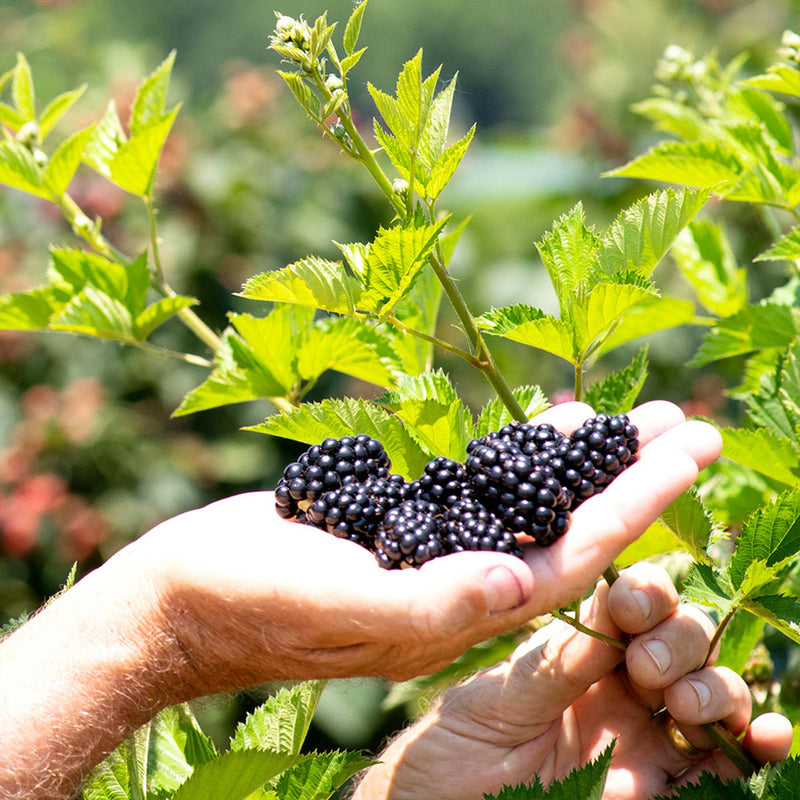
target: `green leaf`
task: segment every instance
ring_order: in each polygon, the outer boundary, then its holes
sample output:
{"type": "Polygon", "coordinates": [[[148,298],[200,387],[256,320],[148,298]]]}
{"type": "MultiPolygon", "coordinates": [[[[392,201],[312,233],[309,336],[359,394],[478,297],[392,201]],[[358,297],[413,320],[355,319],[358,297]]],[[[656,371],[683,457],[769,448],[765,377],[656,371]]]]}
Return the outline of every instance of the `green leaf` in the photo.
{"type": "MultiPolygon", "coordinates": [[[[425,167],[432,170],[445,154],[451,117],[453,97],[455,93],[458,76],[457,72],[446,87],[435,96],[425,120],[418,149],[418,157],[425,167]]],[[[457,159],[459,162],[474,132],[474,124],[471,130],[461,141],[460,154],[457,159]]]]}
{"type": "Polygon", "coordinates": [[[364,400],[349,398],[323,400],[318,403],[305,403],[297,409],[269,417],[262,423],[244,429],[282,437],[309,444],[314,444],[329,436],[336,437],[366,433],[382,442],[392,462],[392,470],[403,475],[408,479],[416,479],[422,472],[430,456],[418,444],[403,422],[395,415],[375,404],[364,400]]]}
{"type": "Polygon", "coordinates": [[[760,473],[789,486],[795,486],[800,479],[795,473],[800,467],[797,451],[790,440],[766,428],[761,427],[756,429],[745,429],[723,428],[721,432],[723,440],[723,448],[722,455],[726,458],[749,467],[760,473]]]}
{"type": "Polygon", "coordinates": [[[73,297],[50,322],[50,329],[100,337],[123,343],[131,343],[135,340],[134,325],[130,313],[123,303],[88,284],[82,291],[73,297]]]}
{"type": "Polygon", "coordinates": [[[754,261],[792,261],[800,259],[800,226],[797,226],[776,242],[766,251],[755,258],[754,261]]]}
{"type": "Polygon", "coordinates": [[[305,681],[288,688],[283,688],[269,698],[237,726],[230,746],[232,750],[260,749],[293,754],[299,753],[307,735],[316,708],[325,686],[324,681],[305,681]]]}
{"type": "Polygon", "coordinates": [[[137,316],[134,321],[134,328],[136,339],[145,340],[152,331],[184,309],[197,305],[199,301],[195,298],[186,296],[170,296],[161,299],[150,305],[137,316]]]}
{"type": "Polygon", "coordinates": [[[37,196],[50,201],[54,200],[52,193],[44,182],[44,171],[36,162],[31,151],[21,143],[15,140],[0,141],[0,183],[5,184],[11,187],[37,196]]]}
{"type": "Polygon", "coordinates": [[[31,122],[36,120],[34,85],[30,67],[24,55],[18,51],[16,67],[13,74],[12,85],[12,96],[17,112],[21,115],[25,122],[31,122]]]}
{"type": "Polygon", "coordinates": [[[197,767],[192,774],[173,795],[172,800],[218,800],[223,797],[227,800],[246,800],[251,793],[282,772],[303,760],[308,756],[259,750],[228,751],[216,759],[197,767]]]}
{"type": "Polygon", "coordinates": [[[760,640],[765,624],[764,620],[743,609],[738,609],[726,627],[721,638],[719,655],[715,661],[715,666],[725,666],[738,674],[742,673],[752,651],[760,640]]]}
{"type": "Polygon", "coordinates": [[[299,103],[310,116],[316,121],[321,121],[321,106],[319,98],[308,85],[300,74],[293,72],[288,72],[278,71],[278,75],[284,80],[294,96],[299,103]]]}
{"type": "Polygon", "coordinates": [[[467,444],[472,437],[472,420],[468,409],[458,396],[448,376],[440,370],[416,376],[399,375],[396,388],[390,390],[382,400],[406,425],[406,429],[424,451],[432,457],[441,455],[462,462],[465,457],[467,444]]]}
{"type": "Polygon", "coordinates": [[[637,563],[657,555],[683,550],[683,545],[673,532],[658,520],[647,528],[647,530],[630,545],[615,559],[615,564],[621,568],[637,563]]]}
{"type": "Polygon", "coordinates": [[[102,119],[94,125],[93,134],[84,151],[83,158],[88,165],[106,178],[111,179],[111,162],[121,146],[127,138],[121,123],[114,101],[111,100],[102,119]]]}
{"type": "Polygon", "coordinates": [[[0,296],[0,330],[44,330],[48,328],[51,317],[64,306],[66,301],[52,287],[44,287],[31,290],[27,292],[13,293],[0,296]]]}
{"type": "Polygon", "coordinates": [[[167,57],[151,75],[147,77],[139,87],[132,108],[130,126],[132,138],[147,130],[150,124],[165,114],[166,95],[176,54],[173,49],[167,57]]]}
{"type": "MultiPolygon", "coordinates": [[[[126,268],[98,254],[76,249],[52,248],[50,252],[50,268],[60,279],[68,284],[75,294],[90,285],[113,298],[123,302],[127,300],[129,288],[129,277],[126,268]]],[[[138,286],[139,272],[144,266],[141,260],[137,260],[137,267],[131,267],[138,286]]]]}
{"type": "Polygon", "coordinates": [[[526,304],[518,304],[497,309],[493,309],[476,319],[479,328],[489,334],[499,336],[549,352],[574,364],[579,357],[573,337],[573,328],[569,323],[546,314],[540,310],[526,304]]]}
{"type": "Polygon", "coordinates": [[[178,107],[169,114],[152,119],[127,141],[122,143],[108,164],[109,178],[121,188],[137,196],[145,196],[151,193],[158,160],[167,137],[180,108],[178,107]]]}
{"type": "Polygon", "coordinates": [[[798,445],[798,429],[800,429],[800,340],[796,340],[788,349],[777,352],[774,368],[761,374],[757,389],[747,399],[747,416],[753,425],[764,427],[798,445]]]}
{"type": "Polygon", "coordinates": [[[40,139],[44,140],[54,127],[73,105],[84,93],[88,85],[84,83],[74,90],[63,93],[54,98],[45,108],[39,118],[40,139]]]}
{"type": "Polygon", "coordinates": [[[745,354],[766,348],[779,348],[784,349],[793,342],[800,333],[800,309],[785,305],[765,301],[756,305],[749,305],[736,314],[721,320],[706,334],[698,351],[689,363],[689,366],[701,366],[722,359],[745,354]]]}
{"type": "Polygon", "coordinates": [[[800,604],[795,598],[781,595],[764,595],[745,598],[742,602],[742,606],[771,625],[777,630],[795,642],[800,643],[800,604]]]}
{"type": "Polygon", "coordinates": [[[742,81],[745,84],[777,93],[800,97],[800,72],[788,65],[780,64],[768,67],[767,74],[758,75],[742,81]]]}
{"type": "Polygon", "coordinates": [[[92,770],[84,782],[81,796],[82,800],[130,800],[130,777],[128,768],[129,746],[128,742],[124,742],[92,770]]]}
{"type": "MultiPolygon", "coordinates": [[[[721,778],[708,772],[702,772],[695,783],[679,786],[677,792],[669,795],[670,800],[757,800],[756,795],[751,792],[740,779],[731,780],[721,778]]],[[[660,795],[653,800],[667,800],[666,796],[660,795]]]]}
{"type": "Polygon", "coordinates": [[[389,343],[389,337],[373,326],[351,318],[337,318],[319,322],[308,333],[308,337],[296,353],[298,373],[303,380],[314,381],[327,370],[334,370],[380,386],[387,386],[393,383],[400,365],[389,343]]]}
{"type": "Polygon", "coordinates": [[[692,488],[677,497],[662,513],[660,518],[663,523],[680,541],[696,562],[708,562],[707,548],[714,533],[714,524],[710,513],[706,508],[696,489],[692,488]]]}
{"type": "Polygon", "coordinates": [[[629,365],[618,371],[608,374],[605,378],[595,381],[588,386],[584,394],[583,401],[589,404],[598,413],[606,413],[611,414],[626,413],[632,409],[646,381],[648,369],[647,348],[645,345],[637,354],[629,365]]]}
{"type": "Polygon", "coordinates": [[[793,559],[800,548],[800,488],[784,492],[774,502],[751,515],[744,523],[728,567],[728,573],[735,586],[744,581],[747,569],[752,562],[763,561],[767,567],[777,571],[787,560],[793,559]]]}
{"type": "Polygon", "coordinates": [[[726,188],[733,187],[745,169],[730,148],[717,141],[701,141],[699,142],[667,142],[657,145],[645,154],[637,158],[620,168],[604,173],[605,177],[627,177],[660,181],[698,188],[714,188],[719,194],[724,194],[726,188]]]}
{"type": "MultiPolygon", "coordinates": [[[[398,304],[395,309],[395,318],[410,328],[425,334],[431,335],[435,333],[442,296],[442,286],[433,270],[421,270],[411,290],[398,304]]],[[[433,364],[434,348],[432,343],[413,335],[395,329],[388,323],[387,328],[393,331],[392,347],[399,361],[401,370],[409,374],[418,374],[429,370],[433,364]]]]}
{"type": "Polygon", "coordinates": [[[326,800],[352,776],[376,762],[354,752],[335,751],[323,753],[313,753],[306,760],[283,773],[277,783],[277,793],[281,800],[326,800]]]}
{"type": "Polygon", "coordinates": [[[570,212],[561,216],[536,245],[549,275],[563,312],[573,291],[588,281],[595,263],[599,246],[599,239],[593,228],[588,228],[585,223],[585,217],[582,204],[578,203],[570,212]]]}
{"type": "Polygon", "coordinates": [[[745,307],[747,303],[746,268],[737,268],[735,257],[724,228],[706,220],[694,220],[677,238],[671,252],[683,275],[692,285],[701,303],[710,311],[720,317],[730,316],[745,307]]]}
{"type": "Polygon", "coordinates": [[[383,321],[391,316],[396,305],[410,290],[449,218],[445,217],[436,224],[407,227],[395,226],[389,229],[381,228],[369,248],[365,274],[366,291],[361,300],[368,309],[377,313],[383,321]]]}
{"type": "Polygon", "coordinates": [[[649,276],[680,233],[704,205],[710,194],[710,190],[667,190],[649,195],[622,211],[603,236],[599,257],[599,266],[609,275],[622,271],[632,270],[644,276],[649,276]]]}
{"type": "Polygon", "coordinates": [[[63,196],[67,190],[71,181],[81,162],[84,150],[93,133],[93,126],[76,133],[60,144],[53,154],[46,168],[44,180],[49,190],[57,197],[63,196]]]}
{"type": "Polygon", "coordinates": [[[358,281],[345,273],[340,262],[334,262],[312,256],[292,264],[281,270],[263,273],[250,278],[244,286],[240,295],[245,298],[303,305],[352,316],[359,304],[362,290],[358,281]]]}
{"type": "Polygon", "coordinates": [[[474,135],[475,129],[474,124],[465,136],[446,149],[431,168],[430,176],[425,185],[425,197],[434,201],[442,192],[452,177],[459,165],[474,135]]]}
{"type": "Polygon", "coordinates": [[[24,117],[12,107],[5,103],[0,103],[0,121],[13,130],[18,131],[27,123],[24,117]]]}
{"type": "Polygon", "coordinates": [[[363,15],[367,4],[367,0],[362,0],[353,11],[346,25],[343,37],[343,43],[345,51],[348,55],[352,55],[355,49],[361,29],[363,15]]]}
{"type": "MultiPolygon", "coordinates": [[[[475,437],[481,437],[492,431],[496,431],[512,421],[513,417],[511,413],[499,398],[493,398],[482,409],[475,425],[475,437]]],[[[548,408],[550,404],[545,394],[539,386],[524,386],[513,389],[512,394],[522,408],[527,418],[531,419],[548,408]]]]}
{"type": "Polygon", "coordinates": [[[692,563],[689,567],[682,589],[682,597],[686,602],[697,603],[715,608],[724,616],[728,614],[738,602],[736,592],[727,575],[721,574],[708,565],[700,563],[692,563]]]}

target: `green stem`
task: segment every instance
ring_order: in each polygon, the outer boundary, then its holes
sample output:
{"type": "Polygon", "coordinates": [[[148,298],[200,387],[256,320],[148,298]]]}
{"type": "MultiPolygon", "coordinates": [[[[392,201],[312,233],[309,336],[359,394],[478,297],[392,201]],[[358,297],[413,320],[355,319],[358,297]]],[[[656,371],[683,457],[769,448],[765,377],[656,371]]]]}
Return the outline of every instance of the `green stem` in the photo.
{"type": "Polygon", "coordinates": [[[580,402],[583,397],[583,362],[579,362],[574,365],[575,382],[574,395],[574,400],[580,402]]]}
{"type": "Polygon", "coordinates": [[[710,642],[706,657],[704,664],[708,662],[711,658],[714,650],[719,642],[725,629],[737,611],[738,607],[733,607],[725,616],[718,625],[710,642]]]}
{"type": "Polygon", "coordinates": [[[759,762],[747,751],[743,747],[737,738],[719,721],[702,725],[703,729],[716,745],[739,770],[747,777],[761,769],[759,762]]]}
{"type": "Polygon", "coordinates": [[[175,360],[179,360],[192,365],[204,367],[209,369],[213,367],[213,362],[200,356],[192,354],[175,351],[157,346],[145,341],[136,341],[130,343],[149,353],[164,358],[175,360]]]}
{"type": "Polygon", "coordinates": [[[613,562],[606,569],[603,573],[603,576],[609,586],[611,586],[619,576],[619,570],[613,562]]]}
{"type": "Polygon", "coordinates": [[[477,360],[472,354],[435,336],[431,335],[408,326],[392,315],[387,321],[404,332],[429,343],[445,351],[462,358],[473,366],[479,367],[477,360]]]}
{"type": "Polygon", "coordinates": [[[565,622],[580,632],[590,636],[618,649],[626,650],[627,646],[624,642],[601,633],[582,624],[575,618],[565,613],[561,609],[557,609],[551,612],[551,615],[565,622]]]}

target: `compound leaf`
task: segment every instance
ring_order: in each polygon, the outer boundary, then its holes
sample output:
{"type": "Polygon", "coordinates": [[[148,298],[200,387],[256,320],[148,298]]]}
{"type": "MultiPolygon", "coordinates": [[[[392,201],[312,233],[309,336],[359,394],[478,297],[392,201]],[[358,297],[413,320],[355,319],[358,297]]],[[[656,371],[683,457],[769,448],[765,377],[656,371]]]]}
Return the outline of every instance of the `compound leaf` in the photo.
{"type": "Polygon", "coordinates": [[[776,261],[781,260],[792,261],[800,259],[800,226],[797,226],[777,241],[766,251],[755,258],[754,261],[776,261]]]}
{"type": "Polygon", "coordinates": [[[110,339],[122,343],[133,343],[136,339],[134,324],[130,312],[121,301],[106,294],[92,285],[88,284],[69,301],[50,321],[50,330],[70,332],[110,339]]]}
{"type": "Polygon", "coordinates": [[[110,165],[116,153],[127,138],[118,114],[114,100],[108,103],[105,114],[99,122],[94,125],[93,134],[86,146],[83,155],[84,161],[91,167],[106,178],[111,179],[110,165]]]}
{"type": "Polygon", "coordinates": [[[800,643],[800,604],[794,597],[772,594],[764,594],[764,595],[745,598],[742,602],[743,607],[769,624],[795,642],[800,643]]]}

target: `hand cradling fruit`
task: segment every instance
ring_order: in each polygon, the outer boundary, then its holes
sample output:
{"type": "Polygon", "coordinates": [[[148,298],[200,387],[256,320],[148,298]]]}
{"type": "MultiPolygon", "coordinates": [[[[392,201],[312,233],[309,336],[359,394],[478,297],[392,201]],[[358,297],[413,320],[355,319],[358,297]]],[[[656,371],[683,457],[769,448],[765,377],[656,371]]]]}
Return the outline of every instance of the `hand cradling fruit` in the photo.
{"type": "Polygon", "coordinates": [[[549,546],[568,531],[572,510],[601,490],[635,460],[639,445],[637,430],[624,414],[613,416],[601,414],[587,420],[568,437],[550,425],[514,422],[469,443],[464,464],[442,456],[430,460],[419,478],[410,482],[390,472],[391,462],[382,444],[366,434],[325,439],[287,466],[275,492],[276,511],[283,518],[314,526],[371,550],[383,568],[418,567],[433,558],[466,550],[492,550],[523,556],[516,534],[525,534],[541,546],[549,546]]]}

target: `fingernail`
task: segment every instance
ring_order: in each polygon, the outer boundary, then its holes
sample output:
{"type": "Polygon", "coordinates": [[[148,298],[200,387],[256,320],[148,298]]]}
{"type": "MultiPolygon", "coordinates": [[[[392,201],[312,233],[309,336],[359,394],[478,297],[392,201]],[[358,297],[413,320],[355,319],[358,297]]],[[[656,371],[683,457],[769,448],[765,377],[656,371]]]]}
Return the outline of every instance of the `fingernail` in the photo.
{"type": "Polygon", "coordinates": [[[652,601],[648,592],[640,589],[634,589],[630,592],[641,611],[643,621],[647,622],[652,612],[652,601]]]}
{"type": "Polygon", "coordinates": [[[671,664],[671,652],[669,646],[661,640],[657,639],[652,639],[642,643],[642,647],[650,657],[662,675],[668,670],[671,664]]]}
{"type": "Polygon", "coordinates": [[[506,567],[499,566],[491,569],[484,578],[484,584],[489,610],[495,612],[506,611],[518,607],[524,601],[522,588],[514,573],[506,567]]]}
{"type": "Polygon", "coordinates": [[[699,702],[700,709],[703,709],[711,701],[711,693],[709,688],[701,681],[695,679],[687,678],[689,684],[696,694],[699,702]]]}

